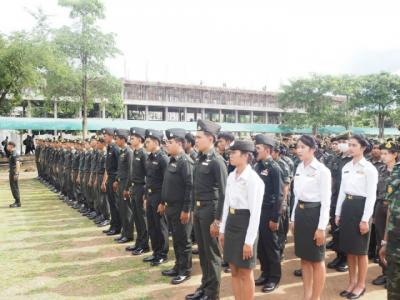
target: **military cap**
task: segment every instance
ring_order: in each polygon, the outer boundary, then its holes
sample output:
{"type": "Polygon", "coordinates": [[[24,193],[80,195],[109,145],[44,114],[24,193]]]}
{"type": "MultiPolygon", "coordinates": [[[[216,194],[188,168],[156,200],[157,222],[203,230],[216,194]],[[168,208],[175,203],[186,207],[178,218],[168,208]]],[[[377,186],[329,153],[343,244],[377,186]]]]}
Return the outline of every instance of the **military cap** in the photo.
{"type": "Polygon", "coordinates": [[[99,137],[97,140],[99,141],[97,142],[104,143],[105,143],[105,141],[103,137],[99,137]]]}
{"type": "Polygon", "coordinates": [[[216,136],[219,134],[221,127],[220,125],[211,121],[207,120],[198,120],[197,123],[197,130],[199,131],[203,131],[211,134],[215,136],[216,136]]]}
{"type": "Polygon", "coordinates": [[[130,128],[130,135],[134,135],[140,137],[140,138],[145,139],[146,135],[146,129],[138,127],[134,127],[130,128]]]}
{"type": "Polygon", "coordinates": [[[145,137],[148,138],[152,138],[156,139],[160,142],[162,141],[164,136],[162,131],[150,129],[146,129],[145,133],[145,137]]]}
{"type": "Polygon", "coordinates": [[[351,132],[350,131],[346,131],[348,132],[342,133],[342,134],[337,136],[336,139],[339,140],[349,140],[351,136],[351,132]]]}
{"type": "Polygon", "coordinates": [[[103,135],[106,134],[113,136],[115,132],[116,128],[103,128],[102,127],[101,132],[103,135]]]}
{"type": "Polygon", "coordinates": [[[128,140],[129,134],[130,136],[130,131],[126,129],[116,129],[115,132],[115,136],[117,136],[121,138],[125,138],[123,139],[128,140]]]}
{"type": "Polygon", "coordinates": [[[224,131],[225,132],[220,132],[218,135],[218,139],[222,138],[223,139],[230,141],[234,141],[235,139],[234,135],[230,132],[224,131]]]}
{"type": "Polygon", "coordinates": [[[184,140],[186,136],[187,132],[186,130],[179,128],[173,128],[165,131],[165,132],[167,139],[179,138],[180,139],[184,140]]]}
{"type": "Polygon", "coordinates": [[[275,143],[276,144],[274,139],[266,135],[262,134],[259,134],[255,136],[255,142],[256,146],[258,144],[270,145],[269,146],[275,147],[275,143]]]}
{"type": "Polygon", "coordinates": [[[399,149],[398,145],[392,141],[389,141],[380,145],[380,149],[384,150],[393,151],[398,151],[399,149]]]}
{"type": "Polygon", "coordinates": [[[253,142],[252,141],[240,140],[235,140],[230,146],[230,150],[232,151],[236,150],[250,152],[254,152],[255,150],[255,146],[253,142]]]}

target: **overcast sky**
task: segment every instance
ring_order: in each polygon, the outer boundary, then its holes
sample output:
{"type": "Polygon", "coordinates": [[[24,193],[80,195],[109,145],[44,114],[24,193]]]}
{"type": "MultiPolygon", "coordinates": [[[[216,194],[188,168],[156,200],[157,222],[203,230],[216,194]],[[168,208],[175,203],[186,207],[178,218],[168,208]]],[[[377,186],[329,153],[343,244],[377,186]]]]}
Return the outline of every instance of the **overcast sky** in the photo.
{"type": "MultiPolygon", "coordinates": [[[[106,0],[106,20],[101,23],[104,30],[117,33],[117,45],[123,54],[107,63],[111,71],[116,76],[130,79],[197,84],[201,81],[206,85],[221,86],[225,83],[230,87],[260,89],[266,85],[268,90],[276,90],[289,79],[307,75],[311,72],[335,74],[347,73],[360,74],[383,71],[398,72],[400,68],[400,1],[338,0],[333,1],[271,0],[252,1],[216,0],[193,1],[189,0],[106,0]]],[[[58,7],[56,0],[0,0],[2,15],[0,19],[0,31],[4,33],[32,27],[33,21],[26,11],[40,6],[50,15],[52,25],[57,26],[69,23],[68,10],[58,7]]]]}

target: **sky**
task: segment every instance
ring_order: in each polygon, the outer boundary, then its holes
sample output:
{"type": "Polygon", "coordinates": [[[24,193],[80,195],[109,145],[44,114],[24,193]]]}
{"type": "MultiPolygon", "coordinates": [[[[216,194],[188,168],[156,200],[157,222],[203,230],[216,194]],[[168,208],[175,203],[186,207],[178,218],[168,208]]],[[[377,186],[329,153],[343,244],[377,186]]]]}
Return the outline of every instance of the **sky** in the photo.
{"type": "MultiPolygon", "coordinates": [[[[99,24],[105,32],[115,32],[117,45],[123,54],[107,61],[107,66],[114,75],[128,79],[190,84],[221,86],[225,84],[229,87],[261,90],[265,85],[268,90],[275,91],[289,80],[315,73],[328,74],[365,74],[383,71],[400,73],[400,1],[346,0],[327,1],[323,0],[249,0],[245,1],[227,0],[106,0],[106,19],[99,24]]],[[[28,11],[41,7],[49,15],[51,25],[57,27],[71,22],[67,9],[59,7],[56,0],[0,0],[0,6],[4,12],[0,20],[0,32],[5,33],[23,29],[29,29],[35,24],[28,11]]]]}

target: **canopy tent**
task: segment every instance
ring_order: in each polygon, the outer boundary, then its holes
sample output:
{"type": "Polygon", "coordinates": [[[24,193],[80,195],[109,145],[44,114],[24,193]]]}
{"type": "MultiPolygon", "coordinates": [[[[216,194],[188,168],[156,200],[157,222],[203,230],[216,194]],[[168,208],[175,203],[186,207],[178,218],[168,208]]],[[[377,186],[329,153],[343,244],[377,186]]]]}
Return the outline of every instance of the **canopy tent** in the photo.
{"type": "MultiPolygon", "coordinates": [[[[5,117],[0,117],[0,130],[26,130],[45,131],[49,130],[66,131],[82,131],[82,119],[27,118],[5,117]]],[[[150,128],[164,130],[171,128],[183,128],[189,131],[196,131],[196,122],[149,121],[136,120],[88,118],[88,131],[97,131],[104,127],[125,128],[135,127],[150,128]]],[[[265,133],[274,133],[311,134],[311,128],[291,128],[283,125],[273,124],[241,123],[220,123],[223,131],[240,132],[265,133]]],[[[339,134],[347,130],[342,126],[326,126],[318,129],[319,134],[339,134]]],[[[378,128],[363,128],[356,127],[347,129],[353,132],[368,135],[378,135],[378,128]]],[[[395,128],[385,128],[385,135],[391,136],[400,135],[400,131],[395,128]]]]}

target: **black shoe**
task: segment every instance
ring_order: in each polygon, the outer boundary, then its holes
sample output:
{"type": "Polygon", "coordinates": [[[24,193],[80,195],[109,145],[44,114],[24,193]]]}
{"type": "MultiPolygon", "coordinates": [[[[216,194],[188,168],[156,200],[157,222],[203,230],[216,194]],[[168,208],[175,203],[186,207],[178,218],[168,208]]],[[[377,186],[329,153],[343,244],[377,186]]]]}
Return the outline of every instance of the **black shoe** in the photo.
{"type": "Polygon", "coordinates": [[[224,261],[221,263],[221,265],[224,269],[225,268],[229,267],[229,263],[224,261]]]}
{"type": "Polygon", "coordinates": [[[379,264],[380,263],[380,259],[377,257],[375,257],[373,261],[375,264],[379,264]]]}
{"type": "Polygon", "coordinates": [[[268,280],[266,280],[268,279],[262,276],[259,277],[259,278],[255,280],[255,286],[261,286],[267,283],[268,280]]]}
{"type": "Polygon", "coordinates": [[[171,284],[176,285],[182,283],[187,280],[191,278],[191,276],[189,275],[179,275],[175,277],[171,280],[171,284]]]}
{"type": "Polygon", "coordinates": [[[203,295],[203,296],[198,299],[200,300],[216,300],[217,298],[205,295],[203,295]]]}
{"type": "Polygon", "coordinates": [[[337,265],[335,269],[336,269],[337,272],[346,272],[348,271],[348,267],[347,262],[343,262],[343,261],[337,265]]]}
{"type": "Polygon", "coordinates": [[[104,221],[100,223],[96,226],[101,227],[102,227],[106,226],[110,224],[110,221],[108,220],[104,220],[104,221]]]}
{"type": "Polygon", "coordinates": [[[148,253],[150,251],[149,248],[143,248],[139,247],[131,253],[133,254],[132,255],[138,256],[139,255],[143,255],[141,254],[148,253]]]}
{"type": "Polygon", "coordinates": [[[199,255],[199,250],[197,249],[192,249],[192,255],[199,255]]]}
{"type": "Polygon", "coordinates": [[[121,236],[114,238],[114,242],[115,240],[116,242],[122,239],[123,238],[122,234],[121,236]]]}
{"type": "Polygon", "coordinates": [[[327,264],[327,267],[330,269],[336,269],[337,266],[341,261],[342,260],[341,257],[337,256],[334,260],[327,264]]]}
{"type": "Polygon", "coordinates": [[[107,234],[107,236],[111,236],[115,235],[120,234],[120,231],[112,230],[110,230],[107,234]]]}
{"type": "Polygon", "coordinates": [[[224,273],[231,273],[231,271],[230,267],[225,267],[224,269],[224,273]]]}
{"type": "Polygon", "coordinates": [[[152,262],[156,257],[153,255],[146,257],[143,259],[143,262],[152,262]]]}
{"type": "Polygon", "coordinates": [[[19,203],[12,203],[14,204],[10,204],[9,207],[12,208],[17,208],[21,207],[21,204],[19,203]]]}
{"type": "Polygon", "coordinates": [[[130,246],[128,246],[124,249],[127,251],[133,251],[137,249],[138,247],[134,245],[130,246]]]}
{"type": "Polygon", "coordinates": [[[108,229],[101,231],[106,234],[113,230],[112,228],[108,228],[108,229]]]}
{"type": "Polygon", "coordinates": [[[363,296],[366,290],[365,288],[361,291],[360,295],[359,293],[358,295],[353,293],[353,292],[348,295],[347,298],[348,299],[358,299],[363,296]]]}
{"type": "Polygon", "coordinates": [[[177,271],[174,269],[167,269],[169,270],[165,270],[160,273],[164,276],[173,277],[177,277],[179,275],[177,271]]]}
{"type": "Polygon", "coordinates": [[[302,277],[302,270],[300,269],[298,269],[294,271],[294,276],[298,277],[302,277]]]}
{"type": "Polygon", "coordinates": [[[386,281],[386,277],[385,275],[381,275],[379,276],[375,279],[372,282],[373,285],[385,285],[387,280],[386,281]]]}
{"type": "Polygon", "coordinates": [[[122,244],[127,243],[133,241],[133,240],[132,238],[128,238],[124,237],[120,239],[117,241],[117,243],[122,244]]]}
{"type": "Polygon", "coordinates": [[[330,241],[326,244],[326,249],[331,250],[333,249],[334,245],[334,241],[332,240],[330,241]]]}
{"type": "Polygon", "coordinates": [[[279,284],[277,283],[272,282],[267,282],[264,286],[263,285],[262,292],[267,293],[273,292],[274,290],[278,288],[279,284]]]}
{"type": "Polygon", "coordinates": [[[166,262],[167,262],[168,259],[166,258],[155,258],[155,259],[151,261],[150,265],[153,266],[158,266],[166,262]]]}
{"type": "Polygon", "coordinates": [[[342,297],[347,298],[348,295],[352,293],[346,290],[343,290],[339,295],[342,297]]]}
{"type": "Polygon", "coordinates": [[[204,294],[204,290],[200,289],[197,290],[193,293],[186,295],[185,300],[197,300],[201,298],[204,294]]]}

